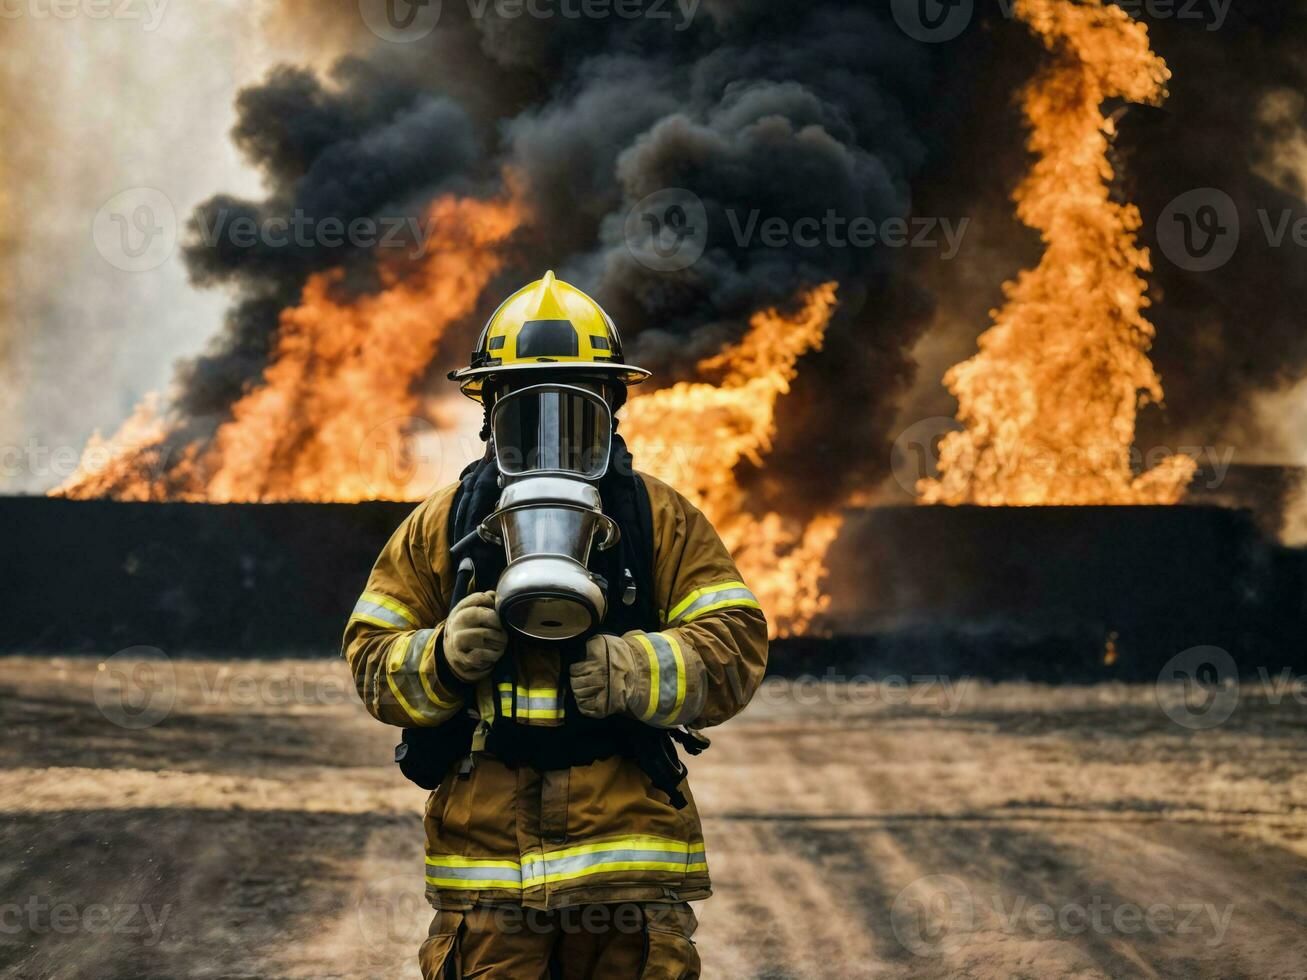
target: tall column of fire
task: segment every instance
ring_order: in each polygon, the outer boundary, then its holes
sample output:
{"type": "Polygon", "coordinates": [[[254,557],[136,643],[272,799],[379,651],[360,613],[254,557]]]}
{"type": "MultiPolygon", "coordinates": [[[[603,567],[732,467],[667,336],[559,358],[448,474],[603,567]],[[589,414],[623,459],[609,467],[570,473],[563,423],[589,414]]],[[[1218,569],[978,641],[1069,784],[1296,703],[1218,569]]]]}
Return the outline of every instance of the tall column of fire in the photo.
{"type": "Polygon", "coordinates": [[[1007,301],[979,340],[979,353],[947,371],[943,381],[959,401],[958,418],[966,427],[941,440],[938,479],[923,479],[918,486],[923,503],[1019,505],[1175,503],[1181,498],[1196,466],[1187,456],[1169,456],[1142,474],[1130,463],[1138,408],[1162,400],[1162,385],[1147,355],[1155,333],[1144,312],[1149,304],[1142,274],[1150,271],[1149,253],[1135,241],[1141,218],[1136,206],[1111,200],[1109,189],[1114,173],[1107,157],[1115,123],[1103,113],[1103,102],[1115,98],[1154,105],[1163,99],[1170,74],[1163,60],[1150,50],[1146,28],[1117,7],[1097,1],[1016,0],[1015,13],[1039,35],[1054,60],[1023,92],[1023,108],[1032,130],[1028,144],[1038,160],[1015,194],[1020,220],[1039,231],[1046,248],[1039,265],[1004,285],[1007,301]]]}

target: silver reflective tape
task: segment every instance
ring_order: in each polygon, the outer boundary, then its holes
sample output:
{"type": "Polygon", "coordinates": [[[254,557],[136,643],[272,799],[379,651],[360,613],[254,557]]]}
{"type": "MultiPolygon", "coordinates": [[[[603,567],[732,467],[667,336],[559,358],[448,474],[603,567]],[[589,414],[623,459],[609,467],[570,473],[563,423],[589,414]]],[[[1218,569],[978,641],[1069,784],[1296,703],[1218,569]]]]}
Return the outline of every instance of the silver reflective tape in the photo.
{"type": "Polygon", "coordinates": [[[685,683],[678,660],[670,642],[666,637],[658,633],[649,633],[648,637],[653,647],[658,660],[659,670],[659,684],[656,710],[652,713],[659,718],[668,718],[676,708],[678,689],[685,683]]]}
{"type": "Polygon", "coordinates": [[[435,631],[431,628],[418,630],[414,633],[407,651],[406,664],[414,673],[418,673],[420,669],[420,663],[422,655],[435,631]]]}
{"type": "MultiPolygon", "coordinates": [[[[516,703],[519,709],[549,711],[562,711],[562,702],[557,698],[525,698],[519,697],[516,703]]],[[[508,695],[504,693],[503,698],[508,699],[508,695]]]]}
{"type": "MultiPolygon", "coordinates": [[[[561,713],[564,708],[564,700],[562,694],[556,691],[544,695],[528,696],[523,693],[526,689],[520,687],[517,692],[516,704],[520,711],[549,712],[561,713]]],[[[511,687],[501,686],[498,691],[503,710],[509,710],[513,702],[513,693],[511,687]]]]}
{"type": "Polygon", "coordinates": [[[353,615],[365,615],[372,619],[381,621],[392,625],[396,628],[405,629],[411,628],[412,624],[403,617],[389,608],[365,599],[359,599],[353,611],[353,615]]]}
{"type": "Polygon", "coordinates": [[[756,596],[747,588],[733,587],[704,593],[677,615],[674,621],[678,623],[694,615],[699,611],[722,602],[740,600],[757,602],[756,596]]]}
{"type": "Polygon", "coordinates": [[[528,884],[556,875],[568,875],[590,873],[604,873],[604,865],[617,865],[629,863],[664,863],[686,867],[689,862],[689,856],[685,852],[677,851],[631,848],[623,848],[577,854],[564,857],[528,859],[523,868],[523,879],[528,884]]]}
{"type": "Polygon", "coordinates": [[[434,863],[429,859],[426,865],[426,874],[430,877],[466,881],[513,881],[520,882],[522,877],[520,870],[513,866],[483,865],[470,867],[458,865],[446,865],[434,863]]]}

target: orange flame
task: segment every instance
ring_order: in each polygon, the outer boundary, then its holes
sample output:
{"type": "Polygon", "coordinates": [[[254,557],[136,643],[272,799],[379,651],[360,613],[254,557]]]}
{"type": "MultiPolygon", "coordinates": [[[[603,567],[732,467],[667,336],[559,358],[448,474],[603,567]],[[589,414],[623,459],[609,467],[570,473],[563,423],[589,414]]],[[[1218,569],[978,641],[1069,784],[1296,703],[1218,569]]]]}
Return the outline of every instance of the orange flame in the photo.
{"type": "Polygon", "coordinates": [[[804,295],[802,309],[790,316],[771,309],[755,314],[742,341],[700,364],[702,372],[720,377],[719,383],[684,382],[631,399],[624,410],[621,427],[639,466],[680,489],[709,518],[736,559],[745,578],[767,611],[774,631],[782,634],[803,632],[828,603],[819,586],[824,572],[824,557],[842,522],[838,513],[823,514],[799,529],[775,513],[753,516],[733,470],[742,459],[760,465],[775,433],[776,401],[789,390],[799,356],[820,346],[835,303],[836,283],[827,283],[804,295]]]}
{"type": "Polygon", "coordinates": [[[164,424],[145,403],[112,440],[92,439],[75,474],[54,492],[63,496],[228,501],[411,499],[431,487],[416,485],[408,424],[419,411],[420,395],[415,386],[430,364],[446,328],[471,313],[485,284],[503,267],[499,248],[522,221],[521,207],[512,200],[488,201],[443,197],[431,205],[430,226],[437,230],[418,269],[380,264],[381,291],[348,300],[334,294],[344,272],[335,270],[313,275],[305,285],[300,304],[282,312],[275,346],[260,384],[241,398],[209,444],[184,450],[179,460],[164,459],[164,424]]]}
{"type": "Polygon", "coordinates": [[[1163,399],[1161,383],[1147,355],[1156,332],[1143,313],[1149,302],[1140,273],[1150,270],[1149,253],[1135,242],[1141,219],[1136,206],[1113,202],[1108,189],[1114,174],[1107,155],[1116,128],[1100,107],[1109,97],[1154,104],[1164,99],[1169,70],[1149,46],[1146,28],[1117,7],[1095,0],[1016,0],[1015,11],[1038,34],[1056,61],[1024,90],[1023,107],[1031,128],[1029,147],[1039,158],[1015,195],[1021,221],[1039,230],[1046,247],[1038,267],[1005,284],[1006,305],[992,314],[994,323],[979,339],[979,353],[948,370],[943,381],[959,402],[958,417],[966,429],[947,435],[940,444],[940,479],[919,482],[923,503],[1006,505],[1175,503],[1182,497],[1196,465],[1188,456],[1172,456],[1136,477],[1129,461],[1140,406],[1163,399]]]}
{"type": "MultiPolygon", "coordinates": [[[[334,293],[344,274],[337,269],[310,277],[298,306],[283,311],[275,346],[261,382],[233,406],[232,416],[208,443],[189,445],[173,460],[166,453],[168,426],[148,397],[113,439],[92,438],[77,472],[54,493],[66,496],[213,501],[419,499],[432,487],[403,462],[413,449],[407,424],[421,411],[415,385],[427,372],[446,327],[471,313],[482,290],[502,266],[501,247],[524,217],[517,203],[444,198],[432,205],[433,225],[443,233],[418,269],[381,266],[382,290],[346,300],[334,293]]],[[[820,346],[836,301],[834,282],[810,291],[794,315],[768,310],[755,315],[743,340],[699,365],[719,383],[682,383],[629,401],[622,424],[640,466],[680,487],[712,519],[780,633],[802,632],[827,603],[820,590],[824,556],[842,523],[838,513],[822,514],[801,528],[773,513],[753,516],[733,470],[742,459],[761,465],[775,432],[775,403],[789,390],[799,356],[820,346]]]]}

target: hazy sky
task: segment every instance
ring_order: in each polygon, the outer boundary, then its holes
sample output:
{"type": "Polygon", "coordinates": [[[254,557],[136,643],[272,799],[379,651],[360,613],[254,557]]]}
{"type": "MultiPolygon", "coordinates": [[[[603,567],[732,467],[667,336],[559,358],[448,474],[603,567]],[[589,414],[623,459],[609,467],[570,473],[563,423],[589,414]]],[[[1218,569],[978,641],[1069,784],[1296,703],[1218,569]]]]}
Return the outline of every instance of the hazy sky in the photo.
{"type": "Polygon", "coordinates": [[[303,60],[310,45],[319,59],[331,53],[320,32],[297,29],[293,6],[277,5],[275,21],[265,0],[157,0],[126,5],[129,17],[100,19],[94,2],[68,8],[72,16],[54,17],[48,0],[12,0],[3,7],[5,56],[0,66],[0,117],[4,121],[0,168],[7,197],[0,204],[5,275],[0,330],[9,347],[0,372],[0,492],[43,491],[65,475],[58,466],[97,427],[112,432],[146,391],[166,388],[176,358],[196,352],[217,329],[227,296],[189,287],[179,248],[165,248],[196,203],[220,190],[240,194],[257,192],[259,179],[242,161],[229,139],[235,93],[281,59],[303,60]],[[140,243],[139,233],[101,209],[115,200],[111,207],[135,218],[138,202],[149,202],[161,229],[152,251],[127,262],[112,244],[118,234],[140,243]],[[141,272],[119,266],[159,263],[141,272]]]}

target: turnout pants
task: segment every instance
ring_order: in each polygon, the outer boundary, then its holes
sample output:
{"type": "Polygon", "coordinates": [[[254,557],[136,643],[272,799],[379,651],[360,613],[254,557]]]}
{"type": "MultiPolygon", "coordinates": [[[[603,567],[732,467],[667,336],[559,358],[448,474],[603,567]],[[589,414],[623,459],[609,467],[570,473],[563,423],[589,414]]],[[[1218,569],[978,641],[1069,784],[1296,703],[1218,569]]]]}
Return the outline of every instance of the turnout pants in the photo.
{"type": "Polygon", "coordinates": [[[484,905],[466,911],[438,910],[418,955],[424,980],[461,980],[465,977],[512,980],[619,980],[699,980],[701,963],[691,938],[698,923],[687,903],[625,903],[587,905],[552,911],[484,905]]]}

